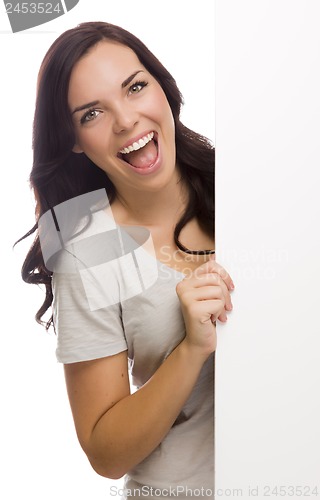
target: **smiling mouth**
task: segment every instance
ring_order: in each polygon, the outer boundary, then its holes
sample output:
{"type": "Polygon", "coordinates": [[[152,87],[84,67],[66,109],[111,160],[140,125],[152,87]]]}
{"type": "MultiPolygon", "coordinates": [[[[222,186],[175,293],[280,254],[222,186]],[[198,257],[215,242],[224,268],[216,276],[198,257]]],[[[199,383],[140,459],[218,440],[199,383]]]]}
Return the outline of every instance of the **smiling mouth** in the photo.
{"type": "Polygon", "coordinates": [[[129,164],[133,167],[140,169],[146,169],[152,167],[156,161],[158,157],[158,147],[157,136],[154,132],[150,132],[150,133],[144,136],[137,141],[126,147],[120,150],[117,156],[124,161],[129,164]]]}

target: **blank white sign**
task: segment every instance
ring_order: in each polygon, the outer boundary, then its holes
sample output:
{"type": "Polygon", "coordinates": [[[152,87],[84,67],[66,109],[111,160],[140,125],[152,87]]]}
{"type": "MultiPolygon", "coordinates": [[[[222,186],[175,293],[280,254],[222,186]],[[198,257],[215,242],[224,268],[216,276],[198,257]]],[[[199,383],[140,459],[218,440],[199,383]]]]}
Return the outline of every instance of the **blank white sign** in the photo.
{"type": "Polygon", "coordinates": [[[311,0],[216,0],[216,146],[217,150],[216,211],[217,260],[230,271],[236,286],[233,296],[234,310],[229,316],[228,324],[219,326],[216,360],[216,498],[316,498],[320,493],[320,340],[319,314],[320,248],[319,224],[320,208],[319,185],[320,157],[320,2],[311,0]]]}

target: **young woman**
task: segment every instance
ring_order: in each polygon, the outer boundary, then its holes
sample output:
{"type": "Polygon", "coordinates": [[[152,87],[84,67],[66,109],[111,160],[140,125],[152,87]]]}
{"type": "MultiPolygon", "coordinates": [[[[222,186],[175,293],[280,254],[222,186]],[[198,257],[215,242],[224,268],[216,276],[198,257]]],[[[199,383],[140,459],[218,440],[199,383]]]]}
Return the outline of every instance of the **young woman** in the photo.
{"type": "Polygon", "coordinates": [[[53,323],[58,336],[57,358],[65,367],[66,383],[78,438],[92,466],[98,474],[111,478],[124,477],[128,498],[135,488],[152,498],[190,498],[191,494],[209,497],[214,492],[213,395],[214,352],[216,347],[215,320],[226,321],[226,312],[232,309],[230,293],[234,286],[228,273],[214,261],[214,150],[208,140],[183,126],[179,118],[182,98],[173,78],[141,41],[121,28],[101,22],[84,23],[62,34],[49,49],[40,68],[34,126],[34,163],[30,178],[36,199],[36,224],[28,235],[36,230],[36,238],[23,265],[23,277],[26,282],[46,284],[46,298],[36,316],[38,322],[52,305],[53,316],[46,323],[47,329],[53,323]],[[106,203],[88,211],[73,209],[72,200],[85,200],[88,193],[105,193],[106,203]],[[49,262],[57,239],[63,247],[53,265],[49,262]],[[139,289],[131,280],[135,269],[143,286],[139,289]],[[136,390],[131,393],[128,372],[128,361],[136,390]],[[84,215],[87,222],[79,232],[74,230],[84,215]],[[133,234],[137,228],[144,228],[143,237],[133,234]],[[120,254],[107,252],[118,247],[122,249],[120,254]],[[113,233],[110,239],[100,236],[113,233]]]}

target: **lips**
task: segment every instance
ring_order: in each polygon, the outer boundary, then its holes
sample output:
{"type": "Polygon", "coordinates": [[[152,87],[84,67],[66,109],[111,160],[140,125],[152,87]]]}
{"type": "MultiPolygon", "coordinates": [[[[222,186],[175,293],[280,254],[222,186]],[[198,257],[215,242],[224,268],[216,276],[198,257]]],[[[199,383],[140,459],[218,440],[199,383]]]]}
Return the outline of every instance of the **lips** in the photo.
{"type": "MultiPolygon", "coordinates": [[[[154,136],[152,140],[147,143],[148,144],[136,151],[125,154],[119,152],[117,156],[120,160],[123,166],[123,168],[127,168],[135,174],[141,176],[147,176],[155,173],[160,170],[163,163],[161,145],[158,140],[158,136],[157,132],[154,132],[154,136]],[[142,151],[145,159],[137,158],[138,155],[142,155],[142,151]],[[148,151],[149,148],[153,148],[153,152],[148,151]],[[134,164],[131,164],[130,161],[134,161],[134,164]],[[148,161],[148,157],[150,159],[151,156],[151,161],[148,161]]],[[[146,132],[148,133],[140,134],[139,138],[144,137],[150,133],[150,131],[146,132]]],[[[132,139],[126,143],[129,147],[132,143],[132,139]]]]}
{"type": "Polygon", "coordinates": [[[157,161],[158,157],[158,137],[157,133],[153,131],[140,134],[126,143],[117,154],[118,157],[127,164],[136,169],[150,170],[157,161]]]}
{"type": "Polygon", "coordinates": [[[150,134],[154,134],[155,139],[157,138],[157,134],[155,131],[151,130],[146,130],[133,138],[129,139],[120,149],[118,153],[118,154],[122,152],[125,148],[127,148],[135,143],[138,143],[140,139],[141,139],[149,135],[150,134]]]}
{"type": "Polygon", "coordinates": [[[136,151],[142,148],[148,144],[153,138],[154,136],[154,132],[150,132],[139,139],[130,143],[130,144],[126,143],[127,145],[122,148],[119,153],[123,155],[128,154],[131,152],[136,151]]]}

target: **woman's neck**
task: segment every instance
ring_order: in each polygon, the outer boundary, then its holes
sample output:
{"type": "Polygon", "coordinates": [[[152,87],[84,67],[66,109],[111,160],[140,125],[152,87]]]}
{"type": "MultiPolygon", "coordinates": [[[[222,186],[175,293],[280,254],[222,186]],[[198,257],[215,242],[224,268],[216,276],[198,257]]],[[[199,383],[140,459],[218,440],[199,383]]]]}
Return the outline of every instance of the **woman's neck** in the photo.
{"type": "Polygon", "coordinates": [[[127,194],[123,196],[118,192],[116,198],[112,204],[112,211],[116,221],[120,224],[125,224],[142,225],[147,227],[154,226],[160,226],[166,223],[176,223],[180,218],[188,202],[188,188],[182,180],[175,179],[163,189],[157,192],[140,192],[127,194]]]}

